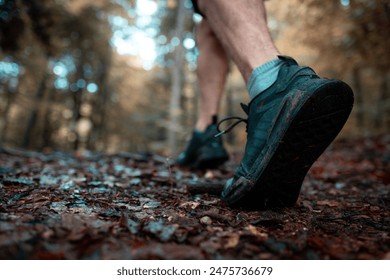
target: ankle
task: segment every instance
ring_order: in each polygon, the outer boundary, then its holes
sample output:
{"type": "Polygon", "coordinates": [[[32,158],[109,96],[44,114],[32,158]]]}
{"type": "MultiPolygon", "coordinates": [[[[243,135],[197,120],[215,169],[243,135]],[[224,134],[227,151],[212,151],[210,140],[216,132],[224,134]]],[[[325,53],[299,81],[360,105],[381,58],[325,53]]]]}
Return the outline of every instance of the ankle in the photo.
{"type": "Polygon", "coordinates": [[[197,121],[195,125],[194,129],[199,132],[203,132],[206,131],[207,127],[211,125],[212,124],[216,124],[218,120],[218,119],[217,115],[213,115],[210,117],[206,117],[200,116],[197,121]]]}

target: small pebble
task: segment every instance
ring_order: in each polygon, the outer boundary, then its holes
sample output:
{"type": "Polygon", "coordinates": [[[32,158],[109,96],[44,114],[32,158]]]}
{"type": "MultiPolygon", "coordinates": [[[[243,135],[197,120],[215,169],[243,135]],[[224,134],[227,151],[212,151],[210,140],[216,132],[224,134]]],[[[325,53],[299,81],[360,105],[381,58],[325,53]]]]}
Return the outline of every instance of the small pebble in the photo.
{"type": "Polygon", "coordinates": [[[207,225],[211,225],[212,223],[212,221],[210,217],[206,216],[205,216],[201,218],[200,221],[201,223],[207,225]]]}

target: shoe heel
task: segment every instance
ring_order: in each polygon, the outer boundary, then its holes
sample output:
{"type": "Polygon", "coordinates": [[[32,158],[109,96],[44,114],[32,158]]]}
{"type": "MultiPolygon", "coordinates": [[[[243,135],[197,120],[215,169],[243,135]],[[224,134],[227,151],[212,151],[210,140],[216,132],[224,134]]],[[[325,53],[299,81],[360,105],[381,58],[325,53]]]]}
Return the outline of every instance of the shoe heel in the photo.
{"type": "Polygon", "coordinates": [[[276,151],[267,168],[263,173],[267,175],[260,181],[267,182],[266,185],[261,187],[266,207],[286,207],[293,206],[296,202],[298,198],[304,178],[313,164],[337,136],[346,122],[352,109],[353,103],[353,94],[349,86],[340,81],[334,81],[324,85],[317,90],[313,94],[302,107],[284,136],[281,143],[276,151]]]}

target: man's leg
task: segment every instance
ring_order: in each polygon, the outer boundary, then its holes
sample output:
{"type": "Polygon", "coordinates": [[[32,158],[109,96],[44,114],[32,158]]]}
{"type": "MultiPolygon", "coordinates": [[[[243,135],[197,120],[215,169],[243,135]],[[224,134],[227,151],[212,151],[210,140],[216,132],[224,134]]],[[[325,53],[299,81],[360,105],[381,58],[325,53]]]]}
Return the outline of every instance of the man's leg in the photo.
{"type": "Polygon", "coordinates": [[[225,49],[237,65],[247,83],[253,70],[260,65],[276,58],[279,54],[273,42],[267,26],[266,15],[264,4],[262,0],[243,0],[237,1],[215,0],[198,0],[198,5],[200,10],[206,17],[209,22],[212,29],[220,40],[225,49]]]}
{"type": "Polygon", "coordinates": [[[222,95],[224,90],[228,69],[228,59],[226,54],[219,41],[209,26],[208,21],[204,19],[198,26],[196,30],[196,37],[199,53],[197,67],[197,76],[200,89],[200,100],[198,118],[194,128],[199,131],[205,131],[206,129],[212,122],[213,117],[217,115],[219,110],[222,95]]]}
{"type": "Polygon", "coordinates": [[[247,122],[247,141],[243,158],[233,177],[226,182],[221,196],[228,204],[261,208],[292,206],[297,200],[303,180],[311,166],[342,129],[351,111],[353,103],[353,92],[343,81],[320,79],[312,69],[300,66],[291,58],[280,56],[274,45],[267,27],[264,3],[260,0],[243,0],[237,1],[215,0],[198,0],[199,9],[209,21],[211,28],[220,40],[225,49],[237,65],[246,82],[251,100],[248,106],[243,106],[244,111],[248,114],[248,119],[238,120],[247,122]]]}
{"type": "Polygon", "coordinates": [[[203,0],[198,0],[198,6],[209,22],[211,28],[219,39],[225,50],[232,58],[238,67],[247,85],[249,94],[252,99],[257,96],[260,92],[265,90],[275,82],[282,62],[278,57],[279,52],[275,46],[268,28],[265,8],[263,0],[245,0],[235,1],[215,0],[211,1],[203,0]]]}
{"type": "Polygon", "coordinates": [[[214,168],[228,160],[228,155],[223,145],[222,140],[213,136],[218,133],[216,126],[217,117],[228,71],[228,59],[226,54],[219,41],[211,29],[206,18],[199,25],[196,30],[196,37],[199,53],[197,71],[197,76],[200,89],[200,103],[197,121],[191,139],[186,148],[177,158],[176,163],[181,166],[189,166],[200,169],[209,168],[214,168]]]}

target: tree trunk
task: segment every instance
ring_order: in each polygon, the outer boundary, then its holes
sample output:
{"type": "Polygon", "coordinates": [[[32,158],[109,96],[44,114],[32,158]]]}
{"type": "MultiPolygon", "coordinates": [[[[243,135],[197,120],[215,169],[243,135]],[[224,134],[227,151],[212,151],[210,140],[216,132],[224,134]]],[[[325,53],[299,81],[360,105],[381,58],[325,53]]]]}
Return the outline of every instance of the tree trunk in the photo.
{"type": "Polygon", "coordinates": [[[27,124],[24,134],[22,142],[22,147],[24,148],[28,148],[31,142],[31,137],[37,121],[39,110],[40,104],[44,96],[46,90],[48,75],[49,74],[45,73],[38,87],[35,97],[34,105],[27,124]]]}
{"type": "Polygon", "coordinates": [[[364,102],[363,98],[361,82],[360,69],[357,67],[352,70],[352,83],[354,88],[355,98],[356,116],[357,124],[357,128],[360,129],[364,128],[365,115],[364,112],[364,102]]]}
{"type": "Polygon", "coordinates": [[[174,57],[175,65],[171,75],[172,83],[171,94],[169,108],[169,115],[168,138],[168,146],[171,153],[174,153],[177,145],[177,130],[179,125],[180,105],[181,92],[183,87],[184,73],[183,69],[184,55],[184,49],[182,43],[184,33],[185,13],[184,1],[178,1],[178,6],[176,22],[174,36],[180,39],[180,43],[176,49],[174,57]]]}
{"type": "Polygon", "coordinates": [[[87,141],[87,148],[93,150],[97,148],[97,142],[101,142],[104,143],[104,148],[107,148],[107,141],[102,138],[106,137],[104,132],[106,125],[106,121],[108,110],[109,103],[110,93],[108,82],[108,74],[111,63],[111,57],[108,51],[101,63],[99,76],[96,78],[98,82],[99,91],[95,97],[93,104],[93,111],[90,117],[92,124],[93,128],[91,131],[87,141]]]}
{"type": "MultiPolygon", "coordinates": [[[[9,122],[8,119],[10,110],[13,103],[16,98],[17,93],[18,91],[17,89],[13,90],[9,88],[8,88],[6,93],[5,96],[5,101],[0,104],[2,108],[2,110],[0,118],[0,147],[6,139],[6,134],[8,127],[9,122]]],[[[19,86],[20,82],[18,82],[19,86]]]]}
{"type": "Polygon", "coordinates": [[[384,128],[387,117],[388,119],[387,112],[387,105],[390,101],[389,96],[389,83],[388,76],[386,73],[380,76],[382,77],[380,88],[380,91],[378,100],[377,105],[377,109],[375,113],[374,120],[374,127],[378,129],[384,128]]]}
{"type": "Polygon", "coordinates": [[[81,89],[77,90],[73,95],[73,114],[71,126],[71,130],[74,134],[75,135],[75,139],[73,143],[73,149],[76,150],[79,148],[80,142],[80,136],[77,130],[77,124],[81,117],[81,111],[82,99],[83,91],[84,90],[81,89]]]}
{"type": "Polygon", "coordinates": [[[53,88],[50,88],[49,92],[48,93],[47,101],[45,102],[45,106],[43,116],[43,121],[42,140],[42,144],[41,149],[49,147],[52,148],[52,140],[53,130],[54,126],[53,126],[51,118],[52,116],[52,106],[54,102],[54,97],[55,93],[53,88]]]}

